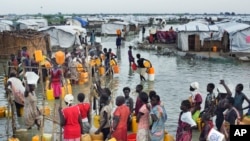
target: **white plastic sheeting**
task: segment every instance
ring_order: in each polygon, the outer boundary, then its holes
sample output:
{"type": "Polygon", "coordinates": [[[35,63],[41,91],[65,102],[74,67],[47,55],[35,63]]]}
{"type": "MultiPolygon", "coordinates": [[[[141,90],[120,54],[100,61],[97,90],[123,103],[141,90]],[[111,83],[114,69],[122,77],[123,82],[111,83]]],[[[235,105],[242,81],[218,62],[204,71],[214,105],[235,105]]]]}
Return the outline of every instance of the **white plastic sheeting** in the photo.
{"type": "Polygon", "coordinates": [[[250,42],[248,41],[250,38],[250,25],[241,23],[233,22],[228,22],[224,23],[217,24],[218,28],[219,27],[221,33],[221,37],[223,35],[224,31],[228,32],[229,35],[230,45],[231,52],[250,52],[250,42]]]}
{"type": "Polygon", "coordinates": [[[39,29],[39,31],[41,31],[49,34],[50,36],[50,38],[51,46],[54,47],[58,46],[64,48],[68,48],[73,46],[77,46],[81,45],[79,37],[79,35],[83,35],[84,33],[86,36],[86,29],[74,26],[50,26],[52,27],[48,27],[39,29]]]}
{"type": "Polygon", "coordinates": [[[220,40],[220,36],[219,29],[217,26],[211,25],[207,25],[203,23],[197,22],[190,22],[190,23],[178,26],[176,29],[178,33],[178,48],[182,50],[183,51],[187,51],[189,50],[188,37],[190,35],[199,35],[201,42],[201,44],[202,46],[205,39],[210,39],[211,33],[213,33],[213,37],[212,40],[220,40]]]}
{"type": "Polygon", "coordinates": [[[116,33],[116,30],[119,29],[121,30],[124,29],[124,25],[126,27],[126,31],[129,31],[129,23],[125,22],[121,22],[117,21],[115,22],[102,24],[101,30],[102,32],[102,34],[113,35],[117,34],[116,33]]]}

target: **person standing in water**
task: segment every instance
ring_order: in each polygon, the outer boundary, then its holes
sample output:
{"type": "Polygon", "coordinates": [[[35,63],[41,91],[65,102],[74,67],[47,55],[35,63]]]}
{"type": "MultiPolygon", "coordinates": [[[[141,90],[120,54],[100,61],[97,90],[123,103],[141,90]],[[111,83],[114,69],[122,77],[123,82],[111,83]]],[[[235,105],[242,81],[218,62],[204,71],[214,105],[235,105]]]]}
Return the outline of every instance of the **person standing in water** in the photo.
{"type": "Polygon", "coordinates": [[[140,57],[142,56],[139,54],[136,55],[136,56],[138,60],[137,61],[137,70],[140,76],[140,80],[142,81],[146,81],[145,77],[144,76],[146,73],[147,67],[146,69],[144,65],[144,61],[145,59],[140,57]]]}
{"type": "Polygon", "coordinates": [[[129,46],[128,55],[129,62],[129,66],[131,66],[132,63],[134,63],[134,58],[132,52],[132,46],[129,46]]]}

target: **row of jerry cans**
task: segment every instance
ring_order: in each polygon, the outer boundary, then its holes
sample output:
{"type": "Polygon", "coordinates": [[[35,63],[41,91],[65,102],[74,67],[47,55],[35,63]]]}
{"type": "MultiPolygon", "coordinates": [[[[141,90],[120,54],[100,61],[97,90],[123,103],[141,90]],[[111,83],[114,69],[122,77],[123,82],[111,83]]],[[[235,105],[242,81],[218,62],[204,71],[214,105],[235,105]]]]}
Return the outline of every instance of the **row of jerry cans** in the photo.
{"type": "MultiPolygon", "coordinates": [[[[61,92],[61,97],[64,98],[65,94],[72,94],[72,87],[70,83],[70,80],[67,80],[67,84],[62,87],[61,86],[61,90],[62,94],[61,92]]],[[[53,89],[49,89],[48,84],[49,86],[49,82],[47,80],[46,83],[46,94],[47,100],[54,100],[54,98],[53,89]]]]}
{"type": "MultiPolygon", "coordinates": [[[[42,140],[41,141],[52,141],[52,134],[43,134],[42,136],[42,140]]],[[[32,137],[32,141],[40,141],[40,137],[39,135],[36,135],[32,137]]]]}

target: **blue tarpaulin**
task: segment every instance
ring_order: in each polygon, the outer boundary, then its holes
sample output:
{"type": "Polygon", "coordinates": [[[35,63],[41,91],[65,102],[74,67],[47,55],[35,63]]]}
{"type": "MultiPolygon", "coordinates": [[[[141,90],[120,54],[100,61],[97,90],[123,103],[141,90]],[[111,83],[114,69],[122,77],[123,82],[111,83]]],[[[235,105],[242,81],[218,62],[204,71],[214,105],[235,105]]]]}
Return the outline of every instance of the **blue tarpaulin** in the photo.
{"type": "Polygon", "coordinates": [[[78,20],[81,24],[82,27],[84,27],[88,25],[88,22],[79,17],[75,17],[74,19],[78,20]]]}

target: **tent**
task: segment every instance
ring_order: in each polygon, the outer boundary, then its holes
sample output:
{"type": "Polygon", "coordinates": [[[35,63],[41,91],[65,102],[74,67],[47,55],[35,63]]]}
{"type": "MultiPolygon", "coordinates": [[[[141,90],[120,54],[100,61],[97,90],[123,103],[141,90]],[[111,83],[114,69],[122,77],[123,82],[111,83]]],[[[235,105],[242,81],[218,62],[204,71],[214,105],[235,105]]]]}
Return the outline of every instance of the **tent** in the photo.
{"type": "Polygon", "coordinates": [[[211,32],[212,34],[213,32],[213,36],[212,40],[218,40],[220,39],[219,35],[220,35],[218,31],[219,31],[218,27],[214,25],[210,25],[199,22],[195,21],[197,22],[190,22],[186,24],[182,25],[179,25],[176,29],[177,33],[178,33],[177,37],[178,43],[178,48],[183,51],[189,51],[189,36],[192,35],[198,35],[199,37],[200,42],[201,40],[201,45],[203,45],[204,40],[209,39],[210,39],[211,32]]]}
{"type": "Polygon", "coordinates": [[[112,35],[116,35],[116,30],[121,29],[119,30],[126,29],[126,31],[124,32],[129,31],[129,23],[127,22],[114,21],[116,22],[106,23],[102,24],[101,30],[102,32],[102,34],[112,35]]]}
{"type": "Polygon", "coordinates": [[[233,52],[250,52],[250,25],[242,23],[238,23],[238,22],[231,21],[231,22],[220,23],[216,24],[219,28],[221,35],[219,36],[223,37],[223,33],[226,31],[229,35],[229,47],[232,53],[233,52]]]}
{"type": "Polygon", "coordinates": [[[12,31],[14,29],[13,22],[12,21],[4,20],[0,20],[0,32],[5,31],[12,31]]]}
{"type": "Polygon", "coordinates": [[[27,19],[29,20],[20,20],[16,21],[18,25],[18,29],[22,30],[23,29],[29,29],[38,30],[39,26],[39,24],[33,20],[27,19]]]}
{"type": "Polygon", "coordinates": [[[50,35],[50,40],[52,48],[53,47],[58,46],[63,48],[67,48],[75,46],[77,46],[81,45],[80,41],[79,36],[84,34],[85,36],[86,34],[86,29],[84,28],[79,27],[75,26],[49,26],[51,27],[47,27],[39,29],[39,31],[46,33],[50,35]]]}
{"type": "Polygon", "coordinates": [[[79,17],[77,17],[73,18],[81,23],[81,27],[86,27],[88,24],[88,22],[79,17]]]}

